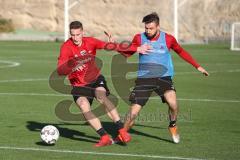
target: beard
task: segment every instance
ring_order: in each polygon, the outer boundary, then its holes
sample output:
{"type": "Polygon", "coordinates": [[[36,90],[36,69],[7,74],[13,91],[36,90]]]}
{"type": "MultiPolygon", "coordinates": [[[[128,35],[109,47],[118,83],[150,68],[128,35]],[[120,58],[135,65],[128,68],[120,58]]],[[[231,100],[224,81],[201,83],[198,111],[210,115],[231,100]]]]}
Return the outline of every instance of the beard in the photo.
{"type": "Polygon", "coordinates": [[[148,40],[149,39],[150,40],[154,38],[158,33],[158,31],[157,31],[152,35],[148,35],[145,31],[145,34],[148,40]]]}

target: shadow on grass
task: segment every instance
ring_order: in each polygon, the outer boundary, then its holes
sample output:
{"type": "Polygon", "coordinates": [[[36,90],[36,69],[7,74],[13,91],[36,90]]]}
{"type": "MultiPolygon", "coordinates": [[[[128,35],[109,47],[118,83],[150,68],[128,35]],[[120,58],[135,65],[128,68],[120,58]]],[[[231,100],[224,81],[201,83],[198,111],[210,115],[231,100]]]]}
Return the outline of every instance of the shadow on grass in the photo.
{"type": "MultiPolygon", "coordinates": [[[[68,138],[74,140],[83,141],[92,143],[96,143],[99,138],[98,137],[86,135],[85,133],[75,130],[63,127],[61,126],[70,125],[76,125],[74,124],[60,123],[58,124],[54,123],[56,124],[51,124],[58,128],[61,137],[68,138]]],[[[33,121],[28,121],[26,127],[27,128],[31,131],[35,131],[40,133],[41,129],[45,126],[50,124],[45,123],[42,123],[33,121]]],[[[45,143],[41,142],[36,142],[37,145],[46,145],[45,143]]],[[[48,144],[47,146],[49,146],[48,144]]]]}
{"type": "Polygon", "coordinates": [[[157,136],[142,132],[143,131],[139,131],[134,129],[130,129],[129,132],[131,134],[139,135],[142,136],[154,139],[163,141],[171,143],[173,143],[171,140],[163,138],[157,136]]]}
{"type": "MultiPolygon", "coordinates": [[[[91,136],[87,135],[83,132],[82,132],[64,127],[62,126],[65,126],[70,125],[68,126],[74,125],[85,126],[89,126],[89,130],[91,128],[87,122],[85,123],[79,124],[63,123],[59,123],[51,124],[58,128],[61,137],[68,138],[74,140],[83,141],[93,143],[97,143],[97,142],[99,139],[99,137],[91,136]]],[[[102,122],[102,125],[107,132],[108,133],[114,138],[118,135],[118,133],[116,125],[112,122],[102,122]]],[[[44,123],[42,123],[34,121],[27,121],[27,123],[26,128],[27,128],[31,131],[40,132],[43,127],[50,124],[44,123]]],[[[138,135],[167,142],[172,143],[172,141],[153,135],[136,130],[133,127],[128,133],[138,135]]],[[[144,127],[160,129],[167,129],[165,128],[152,126],[136,124],[136,126],[145,128],[144,127]]],[[[41,142],[36,142],[37,145],[46,146],[55,146],[53,145],[49,145],[44,143],[40,141],[41,142]]],[[[123,143],[118,143],[118,145],[125,146],[127,145],[123,143]]]]}
{"type": "Polygon", "coordinates": [[[161,127],[149,125],[135,124],[133,125],[136,126],[149,128],[158,129],[168,129],[165,127],[161,127]]]}
{"type": "MultiPolygon", "coordinates": [[[[143,131],[139,131],[135,129],[134,128],[134,127],[128,131],[130,132],[128,133],[132,134],[139,135],[141,136],[150,138],[159,140],[171,143],[174,143],[171,140],[163,138],[157,136],[142,132],[143,131]]],[[[112,137],[116,137],[118,133],[116,127],[113,127],[113,123],[109,122],[102,122],[102,124],[105,129],[108,133],[112,135],[112,137]]],[[[147,125],[136,124],[135,126],[136,126],[144,128],[146,127],[147,128],[162,129],[168,129],[165,127],[159,127],[147,125]]],[[[120,142],[120,145],[124,145],[126,144],[121,144],[120,142]]]]}
{"type": "Polygon", "coordinates": [[[55,144],[48,144],[41,141],[34,143],[41,146],[55,146],[55,144]]]}
{"type": "MultiPolygon", "coordinates": [[[[118,134],[117,126],[112,122],[101,122],[103,127],[106,131],[107,133],[111,135],[114,140],[117,136],[118,134]]],[[[125,143],[117,143],[117,145],[123,146],[127,146],[126,145],[125,143]]],[[[83,124],[79,124],[83,126],[89,125],[87,122],[83,124]]]]}

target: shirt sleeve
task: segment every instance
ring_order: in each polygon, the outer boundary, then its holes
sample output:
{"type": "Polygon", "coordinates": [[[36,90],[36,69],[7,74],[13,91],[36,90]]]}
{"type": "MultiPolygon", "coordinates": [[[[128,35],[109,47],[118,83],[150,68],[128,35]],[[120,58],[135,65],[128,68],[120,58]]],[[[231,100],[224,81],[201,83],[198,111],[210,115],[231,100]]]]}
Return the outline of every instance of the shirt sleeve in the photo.
{"type": "Polygon", "coordinates": [[[60,54],[58,58],[57,71],[59,75],[69,75],[67,74],[71,73],[72,69],[74,65],[75,64],[71,64],[70,60],[71,50],[69,46],[63,44],[61,47],[60,52],[60,54]]]}
{"type": "Polygon", "coordinates": [[[98,49],[104,49],[107,43],[108,42],[105,42],[95,38],[91,38],[91,41],[95,44],[95,48],[98,49]]]}
{"type": "Polygon", "coordinates": [[[137,51],[137,47],[136,47],[135,43],[128,43],[127,41],[119,43],[106,42],[99,40],[95,38],[91,39],[93,40],[95,44],[95,48],[98,49],[104,49],[110,51],[116,51],[125,56],[126,57],[127,57],[133,54],[137,51]]]}
{"type": "Polygon", "coordinates": [[[196,68],[198,68],[200,66],[197,62],[188,52],[183,49],[172,35],[166,34],[166,38],[167,46],[169,50],[172,49],[183,59],[190,64],[196,68]]]}
{"type": "Polygon", "coordinates": [[[128,48],[124,50],[122,49],[121,51],[121,49],[117,51],[126,57],[129,57],[134,54],[137,50],[137,49],[141,44],[141,38],[140,34],[136,34],[130,44],[127,44],[127,47],[120,47],[123,48],[128,48]]]}

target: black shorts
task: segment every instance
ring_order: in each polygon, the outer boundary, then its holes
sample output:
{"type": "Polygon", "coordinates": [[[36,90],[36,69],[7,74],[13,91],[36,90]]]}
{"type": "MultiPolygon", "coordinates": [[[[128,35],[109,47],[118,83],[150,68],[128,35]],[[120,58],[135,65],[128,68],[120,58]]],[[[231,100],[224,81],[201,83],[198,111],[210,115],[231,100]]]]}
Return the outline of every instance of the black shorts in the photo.
{"type": "Polygon", "coordinates": [[[147,102],[153,91],[157,93],[161,98],[163,103],[165,103],[164,94],[167,90],[172,90],[176,91],[173,85],[173,84],[172,80],[170,76],[166,76],[168,77],[154,78],[138,78],[135,82],[135,86],[133,90],[130,95],[129,100],[132,104],[138,104],[142,106],[144,106],[147,102]]]}
{"type": "Polygon", "coordinates": [[[96,79],[97,80],[93,82],[84,86],[73,86],[73,88],[71,92],[72,95],[75,102],[76,102],[79,97],[86,97],[88,100],[91,105],[95,96],[95,89],[98,87],[104,87],[106,91],[106,95],[109,96],[110,94],[110,92],[107,86],[107,83],[104,76],[102,75],[101,75],[96,79]]]}

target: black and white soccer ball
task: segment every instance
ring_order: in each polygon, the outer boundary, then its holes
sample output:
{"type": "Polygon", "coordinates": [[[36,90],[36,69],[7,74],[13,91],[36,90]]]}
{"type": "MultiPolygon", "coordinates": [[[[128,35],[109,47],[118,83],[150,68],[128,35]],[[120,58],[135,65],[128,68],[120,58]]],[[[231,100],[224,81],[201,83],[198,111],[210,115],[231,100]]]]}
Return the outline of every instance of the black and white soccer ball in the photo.
{"type": "Polygon", "coordinates": [[[48,126],[43,127],[41,131],[40,136],[42,140],[42,141],[48,144],[55,144],[59,137],[59,135],[60,135],[58,130],[55,126],[51,125],[46,125],[48,126]]]}

